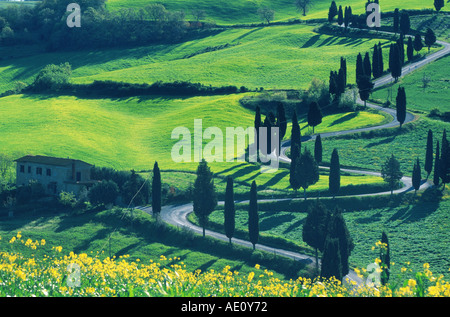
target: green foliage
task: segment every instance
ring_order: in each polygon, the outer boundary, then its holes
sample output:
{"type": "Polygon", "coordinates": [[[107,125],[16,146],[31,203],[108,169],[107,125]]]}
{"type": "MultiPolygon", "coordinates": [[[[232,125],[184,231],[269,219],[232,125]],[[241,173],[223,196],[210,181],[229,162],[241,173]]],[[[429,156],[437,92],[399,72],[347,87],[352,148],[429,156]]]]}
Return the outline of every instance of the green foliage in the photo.
{"type": "Polygon", "coordinates": [[[258,243],[259,237],[259,220],[258,209],[257,192],[257,188],[256,183],[257,182],[253,181],[251,186],[250,193],[250,198],[248,214],[248,226],[249,240],[253,245],[253,249],[255,249],[255,245],[258,243]]]}
{"type": "Polygon", "coordinates": [[[58,65],[51,64],[47,66],[39,72],[34,81],[32,85],[32,89],[36,91],[57,90],[65,87],[69,82],[72,72],[71,66],[68,62],[58,65]]]}
{"type": "Polygon", "coordinates": [[[92,204],[96,205],[103,204],[103,205],[114,204],[119,194],[119,188],[115,182],[110,180],[103,180],[93,185],[93,187],[89,190],[88,195],[89,200],[92,204]]]}
{"type": "Polygon", "coordinates": [[[330,165],[329,186],[329,191],[333,196],[333,197],[337,195],[340,189],[341,176],[340,173],[340,166],[338,150],[334,149],[331,156],[330,165]]]}
{"type": "Polygon", "coordinates": [[[211,212],[213,211],[217,204],[217,196],[215,190],[213,175],[206,161],[202,159],[198,166],[197,171],[197,177],[194,184],[193,201],[193,206],[194,212],[200,222],[200,224],[203,228],[203,236],[205,236],[205,228],[208,222],[208,218],[211,212]]]}
{"type": "Polygon", "coordinates": [[[233,187],[234,185],[233,178],[230,176],[227,177],[227,182],[225,195],[224,212],[224,223],[225,233],[229,240],[231,245],[231,240],[234,235],[235,229],[235,212],[234,191],[233,187]]]}
{"type": "Polygon", "coordinates": [[[403,174],[401,171],[400,164],[393,154],[392,153],[391,157],[387,158],[381,170],[382,178],[383,176],[384,181],[388,183],[392,194],[399,181],[400,181],[403,176],[403,174]]]}
{"type": "Polygon", "coordinates": [[[159,167],[157,162],[156,161],[153,168],[152,189],[152,211],[154,214],[158,214],[161,212],[162,196],[162,190],[161,175],[159,167]]]}

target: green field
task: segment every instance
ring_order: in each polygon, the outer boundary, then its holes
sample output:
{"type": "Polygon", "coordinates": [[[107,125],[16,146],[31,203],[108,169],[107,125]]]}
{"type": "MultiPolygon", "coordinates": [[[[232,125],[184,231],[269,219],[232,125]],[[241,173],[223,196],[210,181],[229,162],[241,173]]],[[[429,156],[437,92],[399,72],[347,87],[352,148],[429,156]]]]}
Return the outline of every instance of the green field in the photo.
{"type": "MultiPolygon", "coordinates": [[[[355,248],[349,261],[358,268],[365,268],[379,255],[376,251],[372,251],[372,247],[380,238],[383,230],[388,234],[391,251],[391,261],[395,263],[392,267],[394,277],[407,262],[411,262],[411,267],[417,270],[421,268],[423,263],[429,263],[433,273],[449,276],[448,263],[448,255],[450,251],[450,241],[447,233],[450,225],[450,218],[448,212],[450,205],[450,201],[446,200],[439,203],[421,202],[414,204],[407,204],[393,208],[389,207],[378,209],[369,208],[363,211],[348,211],[343,214],[355,245],[355,248]]],[[[306,214],[300,209],[298,213],[278,211],[260,211],[260,229],[261,235],[286,239],[301,248],[309,248],[302,240],[302,228],[306,214]]],[[[248,210],[243,206],[239,206],[236,215],[236,226],[238,230],[246,231],[248,224],[248,210]]],[[[214,212],[211,217],[211,221],[219,225],[223,225],[223,209],[214,212]]]]}
{"type": "Polygon", "coordinates": [[[436,108],[443,112],[450,112],[450,96],[445,92],[449,89],[450,76],[448,70],[448,64],[450,61],[450,57],[446,56],[400,79],[398,83],[377,90],[372,94],[372,98],[381,102],[388,100],[395,104],[395,99],[397,92],[399,86],[405,87],[407,98],[407,109],[429,113],[432,109],[436,108]],[[427,86],[424,88],[424,79],[428,78],[427,86]],[[389,93],[391,97],[388,98],[389,93]]]}
{"type": "MultiPolygon", "coordinates": [[[[231,0],[226,2],[226,7],[221,1],[203,0],[192,2],[181,0],[167,0],[163,1],[153,0],[109,0],[107,6],[112,10],[120,8],[141,8],[152,3],[162,3],[169,10],[174,11],[181,10],[185,12],[188,18],[192,18],[191,14],[192,10],[204,10],[206,14],[205,21],[209,21],[221,24],[252,23],[257,23],[261,21],[257,12],[259,8],[268,7],[275,11],[274,21],[280,21],[292,19],[309,19],[326,18],[331,1],[325,0],[314,1],[306,16],[304,18],[302,12],[297,11],[293,1],[289,0],[231,0]]],[[[396,8],[400,7],[404,9],[420,9],[433,8],[433,2],[429,0],[428,1],[414,0],[406,2],[397,0],[392,1],[380,1],[380,6],[382,11],[392,11],[396,8]]],[[[363,14],[365,1],[349,0],[344,2],[336,1],[337,5],[341,5],[344,7],[350,5],[354,14],[363,14]]]]}
{"type": "Polygon", "coordinates": [[[137,48],[101,50],[76,52],[43,53],[17,59],[0,61],[0,70],[2,74],[0,81],[0,92],[13,88],[16,81],[31,83],[39,71],[48,64],[71,63],[73,71],[72,79],[73,83],[90,83],[96,80],[109,80],[136,83],[144,83],[182,81],[198,82],[206,85],[219,86],[234,85],[238,87],[244,86],[253,89],[263,87],[267,89],[306,89],[313,78],[328,80],[330,70],[338,69],[341,56],[347,58],[348,72],[348,83],[354,83],[356,58],[358,53],[371,52],[374,45],[380,41],[384,48],[384,57],[387,61],[389,41],[351,37],[345,38],[315,33],[314,26],[298,25],[261,28],[241,28],[225,30],[215,35],[178,44],[164,45],[155,45],[137,48]],[[229,46],[215,51],[205,52],[205,49],[219,47],[229,44],[229,46]]]}

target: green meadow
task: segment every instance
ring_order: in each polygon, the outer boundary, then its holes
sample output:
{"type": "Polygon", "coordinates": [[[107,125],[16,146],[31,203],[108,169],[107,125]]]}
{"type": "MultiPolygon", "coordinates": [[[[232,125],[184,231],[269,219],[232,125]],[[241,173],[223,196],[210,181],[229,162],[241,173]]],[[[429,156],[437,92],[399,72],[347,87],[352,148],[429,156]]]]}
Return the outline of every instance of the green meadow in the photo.
{"type": "MultiPolygon", "coordinates": [[[[267,7],[275,11],[274,21],[284,21],[292,19],[322,19],[326,18],[331,1],[325,0],[312,1],[312,4],[305,17],[302,12],[297,10],[292,0],[231,0],[226,2],[207,0],[201,0],[193,2],[182,0],[167,0],[163,1],[153,0],[109,0],[107,4],[109,9],[114,10],[120,8],[141,8],[152,3],[161,3],[169,10],[174,11],[183,10],[189,19],[193,19],[192,10],[204,10],[206,15],[204,21],[213,22],[226,25],[241,23],[255,23],[262,22],[257,12],[259,8],[267,7]]],[[[382,11],[392,11],[396,8],[400,7],[404,9],[433,9],[433,1],[412,0],[407,2],[398,0],[391,1],[380,1],[380,6],[382,11]]],[[[337,5],[341,5],[344,7],[350,5],[354,14],[363,14],[365,9],[365,1],[353,0],[344,1],[336,1],[337,5]]]]}

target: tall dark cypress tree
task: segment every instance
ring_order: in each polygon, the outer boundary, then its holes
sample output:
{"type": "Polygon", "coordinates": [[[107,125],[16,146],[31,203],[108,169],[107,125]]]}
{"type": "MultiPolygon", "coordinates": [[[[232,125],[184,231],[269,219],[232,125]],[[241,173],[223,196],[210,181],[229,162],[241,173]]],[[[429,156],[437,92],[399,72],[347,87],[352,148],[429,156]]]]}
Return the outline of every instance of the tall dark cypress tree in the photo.
{"type": "Polygon", "coordinates": [[[329,181],[329,190],[330,192],[333,196],[333,198],[337,195],[340,189],[340,167],[338,150],[334,149],[332,153],[330,164],[329,181]]]}
{"type": "Polygon", "coordinates": [[[398,81],[398,78],[401,77],[402,71],[401,52],[398,44],[392,44],[391,46],[390,59],[389,63],[390,67],[390,71],[392,76],[395,80],[396,81],[398,81]]]}
{"type": "Polygon", "coordinates": [[[405,57],[404,40],[404,35],[402,34],[400,34],[400,36],[398,40],[397,41],[397,45],[399,49],[400,59],[400,65],[403,66],[405,62],[405,57]]]}
{"type": "Polygon", "coordinates": [[[297,171],[297,175],[300,186],[304,189],[304,199],[307,200],[306,192],[307,188],[312,185],[316,183],[319,179],[319,170],[318,165],[314,158],[308,149],[306,148],[303,153],[302,153],[298,162],[299,165],[297,171]]]}
{"type": "Polygon", "coordinates": [[[382,233],[381,242],[384,244],[380,250],[381,270],[382,268],[381,277],[381,281],[382,285],[386,285],[388,283],[390,275],[390,248],[387,234],[383,231],[382,233]]]}
{"type": "Polygon", "coordinates": [[[414,47],[412,37],[408,37],[407,48],[407,53],[408,61],[411,62],[413,60],[414,56],[414,47]]]}
{"type": "Polygon", "coordinates": [[[298,180],[297,173],[298,162],[300,158],[301,152],[301,132],[297,117],[295,109],[292,118],[291,140],[290,153],[290,157],[291,161],[290,166],[290,185],[294,190],[298,190],[300,187],[298,180]]]}
{"type": "Polygon", "coordinates": [[[425,44],[428,48],[428,52],[430,52],[430,49],[432,45],[436,42],[436,36],[432,29],[429,28],[428,27],[424,38],[425,42],[425,44]]]}
{"type": "Polygon", "coordinates": [[[419,158],[418,157],[416,161],[414,164],[413,168],[412,181],[413,187],[415,190],[415,194],[420,189],[421,179],[421,171],[419,158]]]}
{"type": "Polygon", "coordinates": [[[323,157],[323,149],[322,142],[320,134],[318,134],[315,140],[314,154],[314,158],[319,165],[322,161],[323,157]]]}
{"type": "Polygon", "coordinates": [[[364,68],[364,72],[367,77],[368,75],[370,79],[372,75],[372,70],[370,58],[368,51],[367,53],[366,51],[365,56],[363,62],[364,68]]]}
{"type": "Polygon", "coordinates": [[[434,186],[438,187],[440,182],[440,150],[439,141],[437,141],[436,150],[435,160],[434,169],[433,180],[434,186]]]}
{"type": "Polygon", "coordinates": [[[341,210],[340,208],[336,207],[332,214],[328,224],[328,236],[333,239],[333,238],[338,239],[339,243],[339,251],[341,263],[342,274],[341,278],[349,273],[349,258],[354,248],[353,240],[351,237],[341,210]]]}
{"type": "Polygon", "coordinates": [[[255,129],[256,139],[256,149],[258,154],[256,155],[259,155],[259,129],[262,125],[261,115],[261,111],[259,106],[256,106],[255,115],[254,125],[255,129]]]}
{"type": "Polygon", "coordinates": [[[400,124],[401,128],[406,118],[406,97],[405,88],[399,86],[398,89],[396,100],[396,111],[397,119],[400,124]]]}
{"type": "Polygon", "coordinates": [[[259,218],[258,214],[257,193],[257,188],[256,183],[257,182],[253,181],[251,186],[250,195],[249,209],[248,218],[248,225],[249,239],[253,246],[254,251],[259,238],[259,218]]]}
{"type": "Polygon", "coordinates": [[[415,36],[414,41],[414,49],[418,54],[419,52],[423,47],[423,44],[421,35],[418,32],[415,36]]]}
{"type": "Polygon", "coordinates": [[[399,10],[397,7],[394,11],[393,20],[393,24],[394,32],[397,33],[399,32],[400,24],[400,19],[399,10]]]}
{"type": "Polygon", "coordinates": [[[380,42],[378,45],[378,54],[379,62],[378,60],[379,73],[380,77],[383,73],[384,71],[384,62],[383,57],[382,46],[380,42]]]}
{"type": "Polygon", "coordinates": [[[155,162],[154,165],[153,169],[152,190],[152,211],[153,215],[159,215],[161,211],[161,196],[162,191],[161,176],[159,167],[157,162],[155,162]]]}
{"type": "Polygon", "coordinates": [[[372,69],[373,77],[376,78],[380,77],[379,57],[379,55],[378,57],[379,52],[377,44],[374,45],[374,46],[372,58],[372,69]]]}
{"type": "Polygon", "coordinates": [[[193,210],[199,221],[200,226],[202,226],[203,230],[203,237],[205,237],[205,231],[209,216],[214,209],[217,205],[217,196],[214,185],[213,174],[204,158],[198,165],[197,172],[197,177],[194,184],[193,199],[193,210]]]}
{"type": "Polygon", "coordinates": [[[450,183],[450,147],[449,142],[447,138],[446,130],[444,129],[441,143],[440,160],[440,177],[445,189],[445,184],[450,183]]]}
{"type": "Polygon", "coordinates": [[[344,89],[347,85],[347,63],[345,58],[343,57],[341,57],[340,60],[340,70],[341,68],[344,75],[344,89]]]}
{"type": "Polygon", "coordinates": [[[318,261],[318,251],[323,252],[324,248],[325,241],[327,234],[328,221],[329,217],[329,212],[327,208],[321,203],[318,201],[310,205],[308,209],[308,213],[303,226],[302,237],[304,242],[315,249],[316,266],[317,272],[319,268],[318,261]]]}
{"type": "Polygon", "coordinates": [[[331,22],[332,22],[334,18],[338,13],[338,9],[335,1],[332,1],[329,9],[328,16],[328,21],[331,22]]]}
{"type": "Polygon", "coordinates": [[[298,145],[301,150],[301,130],[298,121],[298,119],[296,111],[294,110],[292,118],[291,138],[291,147],[294,145],[298,145]]]}
{"type": "Polygon", "coordinates": [[[312,101],[310,105],[307,117],[309,127],[310,126],[312,126],[313,130],[313,135],[314,133],[314,128],[322,122],[323,115],[322,114],[320,107],[316,101],[312,101]]]}
{"type": "Polygon", "coordinates": [[[344,17],[342,7],[343,6],[339,5],[338,13],[337,24],[341,26],[344,22],[344,17]]]}
{"type": "Polygon", "coordinates": [[[287,121],[286,117],[285,110],[284,106],[282,102],[278,102],[277,105],[277,112],[276,125],[279,129],[279,137],[280,145],[286,133],[287,127],[287,121]]]}
{"type": "Polygon", "coordinates": [[[229,239],[229,243],[232,244],[232,237],[234,236],[235,228],[235,208],[234,197],[233,178],[230,176],[227,177],[227,182],[225,195],[224,210],[224,226],[226,235],[229,239]]]}
{"type": "Polygon", "coordinates": [[[364,76],[364,66],[363,59],[361,54],[360,52],[357,56],[356,65],[356,82],[357,84],[360,78],[360,77],[364,76]]]}
{"type": "Polygon", "coordinates": [[[432,171],[433,165],[433,133],[431,129],[429,129],[427,137],[426,151],[425,160],[424,170],[427,172],[427,181],[432,171]]]}

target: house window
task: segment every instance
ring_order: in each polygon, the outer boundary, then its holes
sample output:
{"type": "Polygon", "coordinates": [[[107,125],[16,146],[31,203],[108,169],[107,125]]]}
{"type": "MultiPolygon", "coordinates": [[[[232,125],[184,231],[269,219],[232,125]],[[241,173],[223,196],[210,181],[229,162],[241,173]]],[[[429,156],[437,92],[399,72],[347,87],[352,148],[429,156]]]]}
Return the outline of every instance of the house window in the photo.
{"type": "Polygon", "coordinates": [[[37,167],[36,170],[36,174],[38,175],[42,175],[42,168],[41,167],[37,167]]]}
{"type": "Polygon", "coordinates": [[[25,172],[25,166],[24,165],[20,165],[20,172],[23,173],[25,172]]]}
{"type": "Polygon", "coordinates": [[[79,182],[81,181],[81,172],[77,172],[76,175],[76,181],[79,182]]]}
{"type": "Polygon", "coordinates": [[[52,175],[51,170],[52,169],[47,168],[46,171],[46,176],[51,176],[52,175]]]}
{"type": "Polygon", "coordinates": [[[30,175],[31,171],[31,166],[28,166],[28,172],[30,175]]]}

